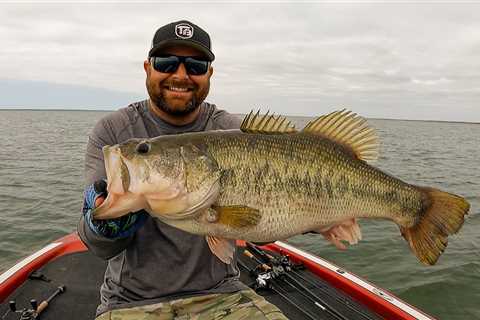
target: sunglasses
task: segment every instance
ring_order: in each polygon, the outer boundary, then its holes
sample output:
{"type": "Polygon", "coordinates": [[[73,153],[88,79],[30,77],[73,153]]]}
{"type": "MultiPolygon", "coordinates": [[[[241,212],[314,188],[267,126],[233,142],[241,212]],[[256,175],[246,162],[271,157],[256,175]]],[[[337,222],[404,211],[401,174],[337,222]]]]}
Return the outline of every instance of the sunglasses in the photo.
{"type": "Polygon", "coordinates": [[[168,56],[157,56],[151,57],[151,63],[156,71],[164,73],[172,73],[176,71],[181,63],[183,63],[185,67],[187,74],[192,75],[202,75],[208,72],[209,65],[210,61],[201,59],[202,58],[183,56],[170,55],[168,56]]]}

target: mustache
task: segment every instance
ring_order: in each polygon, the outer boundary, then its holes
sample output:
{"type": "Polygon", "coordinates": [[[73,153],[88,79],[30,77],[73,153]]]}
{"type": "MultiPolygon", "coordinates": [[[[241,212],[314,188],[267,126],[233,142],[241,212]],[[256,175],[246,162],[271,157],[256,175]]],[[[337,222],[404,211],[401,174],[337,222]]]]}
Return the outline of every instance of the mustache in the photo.
{"type": "Polygon", "coordinates": [[[173,80],[166,80],[163,82],[161,84],[162,87],[168,86],[168,87],[172,86],[175,87],[186,88],[195,90],[199,87],[196,84],[188,81],[177,80],[171,79],[173,80]]]}

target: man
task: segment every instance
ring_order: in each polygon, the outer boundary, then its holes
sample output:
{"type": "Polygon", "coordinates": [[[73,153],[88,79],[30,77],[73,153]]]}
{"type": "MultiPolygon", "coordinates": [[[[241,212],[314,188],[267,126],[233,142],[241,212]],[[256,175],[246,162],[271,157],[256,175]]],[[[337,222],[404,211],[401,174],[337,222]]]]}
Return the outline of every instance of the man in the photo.
{"type": "Polygon", "coordinates": [[[77,229],[82,240],[94,254],[109,260],[101,290],[101,303],[97,310],[97,319],[220,319],[228,315],[230,319],[287,319],[281,312],[239,281],[239,271],[235,261],[230,265],[226,265],[213,255],[203,237],[189,234],[164,224],[142,211],[111,220],[93,220],[91,210],[102,202],[106,195],[105,170],[102,151],[102,146],[117,144],[132,138],[149,138],[165,134],[221,129],[238,128],[241,120],[204,101],[208,94],[213,70],[211,63],[214,59],[208,33],[189,21],[178,21],[159,28],[154,36],[148,58],[144,63],[149,100],[134,103],[108,115],[99,121],[93,129],[88,142],[85,163],[86,188],[83,213],[77,229]]]}

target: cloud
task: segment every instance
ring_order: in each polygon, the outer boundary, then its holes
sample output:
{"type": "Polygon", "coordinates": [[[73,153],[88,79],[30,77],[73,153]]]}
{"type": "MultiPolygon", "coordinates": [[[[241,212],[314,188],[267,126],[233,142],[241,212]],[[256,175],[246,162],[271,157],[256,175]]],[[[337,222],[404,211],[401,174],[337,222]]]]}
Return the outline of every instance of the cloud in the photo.
{"type": "Polygon", "coordinates": [[[204,27],[212,36],[213,47],[217,58],[214,64],[215,71],[209,100],[236,112],[246,112],[256,105],[267,105],[278,113],[314,115],[340,105],[349,105],[359,113],[377,117],[423,118],[448,120],[453,118],[480,121],[479,105],[480,101],[480,22],[475,14],[480,11],[480,3],[370,3],[358,2],[317,4],[312,2],[256,3],[252,1],[241,3],[131,3],[121,2],[113,3],[12,3],[0,4],[0,39],[2,46],[0,53],[0,73],[2,78],[23,81],[38,81],[62,85],[84,86],[141,96],[145,93],[143,63],[155,29],[166,23],[186,18],[204,27]]]}

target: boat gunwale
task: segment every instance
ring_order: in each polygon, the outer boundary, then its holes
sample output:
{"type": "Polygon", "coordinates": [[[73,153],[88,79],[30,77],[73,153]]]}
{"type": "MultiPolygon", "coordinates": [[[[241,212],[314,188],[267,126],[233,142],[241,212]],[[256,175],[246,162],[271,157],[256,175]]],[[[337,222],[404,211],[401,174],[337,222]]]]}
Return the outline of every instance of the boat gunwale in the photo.
{"type": "Polygon", "coordinates": [[[3,303],[6,298],[10,296],[13,292],[27,280],[30,274],[39,269],[51,261],[57,258],[70,253],[80,252],[88,250],[76,233],[71,233],[47,245],[19,261],[0,275],[0,303],[3,303]]]}
{"type": "Polygon", "coordinates": [[[283,255],[288,255],[295,262],[300,262],[308,268],[312,272],[331,285],[357,300],[387,319],[410,320],[436,320],[435,318],[402,300],[383,288],[378,287],[365,279],[313,254],[297,248],[287,243],[280,241],[276,241],[275,243],[264,246],[265,249],[271,250],[283,255]]]}
{"type": "MultiPolygon", "coordinates": [[[[277,241],[274,243],[265,245],[261,248],[288,255],[296,264],[300,262],[313,273],[332,285],[387,319],[410,320],[435,320],[435,319],[400,299],[386,290],[378,287],[364,279],[317,256],[292,246],[282,241],[277,241]]],[[[21,260],[0,275],[0,304],[28,279],[29,275],[51,261],[67,254],[88,251],[88,250],[75,231],[45,246],[21,260]]],[[[238,246],[245,246],[245,241],[237,241],[238,246]]]]}

